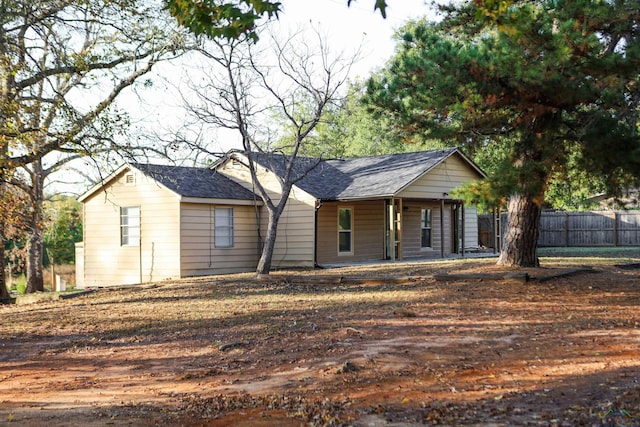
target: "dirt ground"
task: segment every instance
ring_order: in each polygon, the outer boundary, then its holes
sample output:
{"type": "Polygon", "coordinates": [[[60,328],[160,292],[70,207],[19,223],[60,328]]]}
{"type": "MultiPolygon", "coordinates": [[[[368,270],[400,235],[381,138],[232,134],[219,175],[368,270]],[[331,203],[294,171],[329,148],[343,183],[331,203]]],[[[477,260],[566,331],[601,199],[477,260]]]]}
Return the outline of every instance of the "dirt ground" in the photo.
{"type": "Polygon", "coordinates": [[[546,268],[527,270],[533,279],[526,284],[501,279],[435,280],[434,273],[502,273],[493,259],[406,264],[287,273],[288,280],[255,281],[248,275],[204,278],[130,288],[102,290],[76,298],[0,307],[0,425],[42,426],[98,425],[273,426],[330,425],[374,426],[447,425],[640,426],[640,269],[616,267],[611,260],[586,260],[595,270],[562,277],[551,277],[585,263],[585,259],[555,258],[543,261],[546,268]],[[338,282],[337,276],[367,278],[338,282]]]}

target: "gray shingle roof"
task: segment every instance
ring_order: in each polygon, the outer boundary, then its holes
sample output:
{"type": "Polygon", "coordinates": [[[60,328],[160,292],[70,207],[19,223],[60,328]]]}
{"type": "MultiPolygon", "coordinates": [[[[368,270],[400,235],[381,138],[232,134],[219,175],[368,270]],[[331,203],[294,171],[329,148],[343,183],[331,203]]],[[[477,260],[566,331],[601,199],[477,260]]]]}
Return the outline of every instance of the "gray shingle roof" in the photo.
{"type": "MultiPolygon", "coordinates": [[[[455,147],[447,149],[336,160],[323,160],[295,185],[317,198],[324,200],[340,200],[362,198],[387,197],[396,194],[412,182],[454,153],[458,151],[455,147]]],[[[257,162],[279,174],[283,174],[286,157],[280,155],[256,155],[257,162]]],[[[318,159],[302,158],[297,158],[294,169],[294,176],[301,176],[309,167],[316,163],[318,159]]]]}
{"type": "Polygon", "coordinates": [[[185,197],[211,198],[218,199],[253,200],[254,198],[253,193],[240,185],[214,170],[206,168],[131,163],[130,165],[174,192],[185,197]]]}

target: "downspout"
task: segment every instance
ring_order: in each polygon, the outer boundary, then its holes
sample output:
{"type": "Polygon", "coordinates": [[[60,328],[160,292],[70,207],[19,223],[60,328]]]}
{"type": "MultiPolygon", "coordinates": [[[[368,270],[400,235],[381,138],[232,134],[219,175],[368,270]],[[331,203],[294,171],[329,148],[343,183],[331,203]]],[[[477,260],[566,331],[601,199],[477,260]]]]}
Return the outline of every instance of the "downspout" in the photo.
{"type": "Polygon", "coordinates": [[[143,282],[142,259],[142,231],[143,233],[142,224],[142,209],[140,209],[139,212],[139,279],[139,283],[142,284],[143,282]]]}
{"type": "Polygon", "coordinates": [[[322,207],[322,203],[320,199],[317,199],[315,203],[314,216],[314,231],[313,254],[313,262],[314,268],[323,268],[317,263],[318,241],[318,210],[322,207]]]}

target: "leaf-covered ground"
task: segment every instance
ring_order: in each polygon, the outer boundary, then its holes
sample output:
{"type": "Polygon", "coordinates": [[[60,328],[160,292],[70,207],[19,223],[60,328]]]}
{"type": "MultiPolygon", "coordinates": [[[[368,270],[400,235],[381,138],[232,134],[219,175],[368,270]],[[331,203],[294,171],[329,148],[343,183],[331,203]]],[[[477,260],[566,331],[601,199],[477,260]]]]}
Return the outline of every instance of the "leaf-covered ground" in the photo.
{"type": "Polygon", "coordinates": [[[498,280],[435,281],[433,273],[501,273],[492,259],[373,266],[306,272],[286,272],[288,279],[259,282],[246,275],[206,278],[115,290],[102,290],[78,298],[24,305],[0,306],[0,426],[9,423],[28,426],[107,425],[299,426],[306,425],[402,426],[407,425],[448,425],[639,426],[640,418],[640,269],[622,269],[607,259],[546,258],[544,268],[527,271],[538,279],[586,263],[596,271],[524,284],[498,280]],[[338,283],[320,279],[345,275],[371,279],[338,283]],[[410,280],[386,280],[410,276],[410,280]]]}

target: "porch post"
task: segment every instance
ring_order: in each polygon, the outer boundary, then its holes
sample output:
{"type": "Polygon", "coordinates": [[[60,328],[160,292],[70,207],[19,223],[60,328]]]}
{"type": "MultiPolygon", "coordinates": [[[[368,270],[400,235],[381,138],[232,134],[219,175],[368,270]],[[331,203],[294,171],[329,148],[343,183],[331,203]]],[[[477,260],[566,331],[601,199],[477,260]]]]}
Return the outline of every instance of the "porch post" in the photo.
{"type": "Polygon", "coordinates": [[[440,214],[440,231],[441,241],[440,245],[441,251],[441,258],[444,258],[444,254],[445,252],[444,248],[445,242],[444,221],[444,216],[445,204],[444,199],[441,199],[440,214]]]}
{"type": "Polygon", "coordinates": [[[465,218],[464,201],[460,203],[461,229],[461,257],[465,257],[465,227],[466,223],[465,218]]]}
{"type": "Polygon", "coordinates": [[[389,204],[387,213],[388,217],[388,241],[390,254],[390,258],[391,262],[395,262],[396,258],[395,247],[395,215],[394,211],[395,201],[393,197],[392,197],[389,204]]]}
{"type": "MultiPolygon", "coordinates": [[[[402,199],[399,198],[395,216],[397,236],[397,241],[395,241],[397,248],[396,258],[399,260],[402,260],[402,229],[403,203],[402,199]]],[[[394,241],[395,239],[395,233],[394,235],[394,241]]]]}

